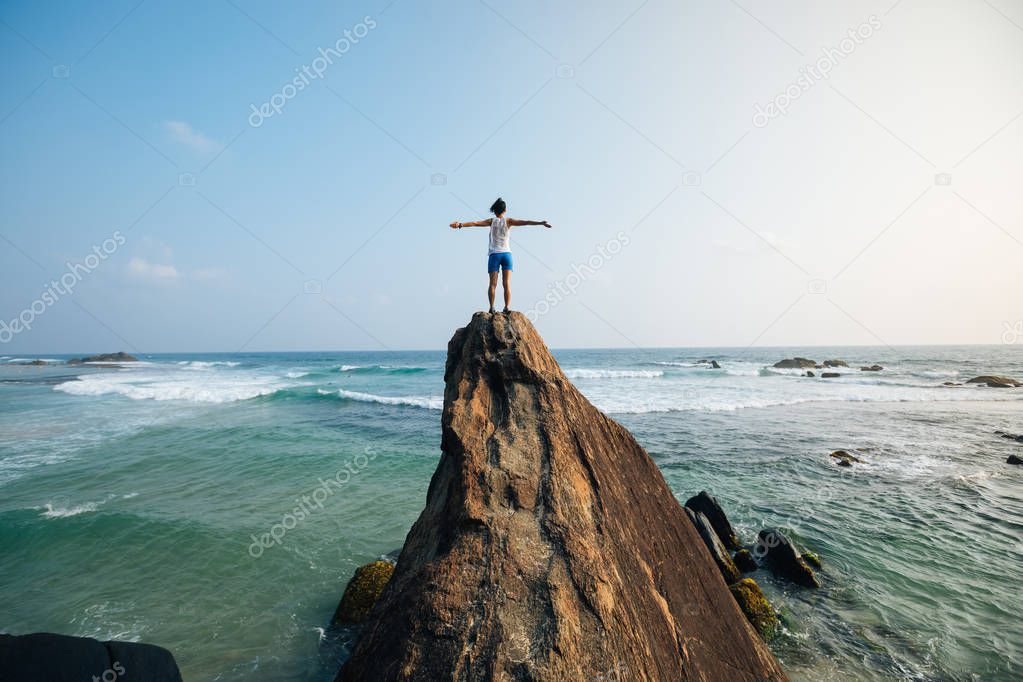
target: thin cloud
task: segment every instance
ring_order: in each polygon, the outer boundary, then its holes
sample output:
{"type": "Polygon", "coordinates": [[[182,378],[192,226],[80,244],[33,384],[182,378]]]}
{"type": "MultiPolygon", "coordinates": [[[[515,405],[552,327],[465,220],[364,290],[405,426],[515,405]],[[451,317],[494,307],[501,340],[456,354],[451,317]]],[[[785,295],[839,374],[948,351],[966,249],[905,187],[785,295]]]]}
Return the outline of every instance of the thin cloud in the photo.
{"type": "Polygon", "coordinates": [[[164,125],[167,130],[175,141],[201,154],[206,154],[215,152],[221,150],[221,144],[205,135],[186,122],[178,121],[167,121],[164,125]]]}
{"type": "Polygon", "coordinates": [[[180,277],[180,273],[174,265],[152,263],[142,258],[135,257],[130,260],[128,266],[129,272],[135,276],[153,280],[166,281],[171,281],[176,280],[180,277]]]}

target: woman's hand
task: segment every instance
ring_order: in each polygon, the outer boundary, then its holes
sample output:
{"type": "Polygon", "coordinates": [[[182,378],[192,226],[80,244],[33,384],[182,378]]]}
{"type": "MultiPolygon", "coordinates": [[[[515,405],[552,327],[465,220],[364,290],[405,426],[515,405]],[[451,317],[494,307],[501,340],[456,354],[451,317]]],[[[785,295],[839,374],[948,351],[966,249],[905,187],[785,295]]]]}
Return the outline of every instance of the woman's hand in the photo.
{"type": "Polygon", "coordinates": [[[551,225],[548,221],[544,220],[541,224],[547,228],[549,229],[552,227],[551,225]]]}
{"type": "Polygon", "coordinates": [[[453,229],[460,229],[463,225],[459,222],[452,222],[449,226],[453,229]]]}

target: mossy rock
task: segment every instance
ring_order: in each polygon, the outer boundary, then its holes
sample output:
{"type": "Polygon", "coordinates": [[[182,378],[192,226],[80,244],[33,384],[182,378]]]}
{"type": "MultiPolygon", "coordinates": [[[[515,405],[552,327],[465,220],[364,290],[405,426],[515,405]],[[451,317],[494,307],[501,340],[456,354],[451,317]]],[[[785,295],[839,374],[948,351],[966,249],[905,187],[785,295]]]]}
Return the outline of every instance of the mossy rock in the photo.
{"type": "Polygon", "coordinates": [[[777,614],[766,598],[757,583],[752,578],[745,578],[728,587],[733,596],[751,624],[764,640],[770,640],[776,633],[779,623],[777,614]]]}
{"type": "Polygon", "coordinates": [[[803,552],[802,557],[813,567],[817,569],[822,569],[822,563],[820,557],[816,553],[810,552],[803,552]]]}
{"type": "Polygon", "coordinates": [[[759,566],[749,550],[745,549],[741,549],[735,553],[733,560],[739,570],[743,573],[749,573],[758,570],[759,566]]]}
{"type": "Polygon", "coordinates": [[[368,618],[369,614],[392,575],[394,571],[394,564],[387,561],[378,560],[359,567],[346,587],[341,600],[332,620],[332,624],[339,625],[355,624],[363,622],[368,618]]]}

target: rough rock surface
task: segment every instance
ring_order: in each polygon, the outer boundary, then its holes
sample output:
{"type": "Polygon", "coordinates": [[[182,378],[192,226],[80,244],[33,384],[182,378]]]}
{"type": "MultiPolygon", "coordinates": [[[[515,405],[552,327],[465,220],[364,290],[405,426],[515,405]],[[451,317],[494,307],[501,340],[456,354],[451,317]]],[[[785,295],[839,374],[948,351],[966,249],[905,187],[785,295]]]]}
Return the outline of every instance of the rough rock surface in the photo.
{"type": "Polygon", "coordinates": [[[95,679],[125,682],[182,682],[180,671],[171,653],[165,649],[155,645],[114,640],[105,642],[90,638],[47,633],[35,633],[19,636],[0,634],[0,680],[22,681],[27,680],[53,682],[84,682],[95,679]]]}
{"type": "Polygon", "coordinates": [[[884,370],[883,366],[876,364],[868,366],[861,366],[859,371],[866,371],[875,372],[884,370]]]}
{"type": "Polygon", "coordinates": [[[651,459],[624,428],[595,409],[566,378],[533,327],[522,314],[479,314],[449,342],[442,430],[442,454],[428,492],[426,506],[407,537],[394,574],[374,608],[357,645],[337,677],[342,680],[529,680],[537,682],[592,679],[613,670],[627,670],[629,680],[785,680],[783,671],[742,614],[698,534],[651,459]]]}
{"type": "Polygon", "coordinates": [[[989,387],[1002,388],[1019,387],[1023,386],[1023,384],[1011,377],[992,375],[984,375],[969,379],[966,384],[983,384],[989,387]]]}
{"type": "Polygon", "coordinates": [[[832,359],[830,360],[826,360],[822,363],[824,368],[846,367],[850,367],[846,361],[838,359],[832,359]]]}
{"type": "Polygon", "coordinates": [[[710,552],[712,557],[722,574],[726,583],[731,584],[739,580],[741,576],[741,572],[737,567],[729,553],[712,527],[706,516],[699,512],[695,512],[691,508],[685,507],[686,513],[710,552]]]}
{"type": "Polygon", "coordinates": [[[727,550],[737,550],[741,545],[738,537],[721,506],[716,499],[706,491],[702,491],[686,501],[685,506],[695,512],[701,513],[705,516],[727,550]]]}
{"type": "Polygon", "coordinates": [[[813,570],[787,537],[778,530],[769,528],[760,531],[755,551],[764,557],[764,562],[775,575],[786,579],[796,584],[806,587],[821,587],[820,582],[813,570]]]}
{"type": "Polygon", "coordinates": [[[789,369],[804,369],[808,368],[813,369],[818,368],[818,364],[814,361],[806,358],[796,357],[796,358],[781,360],[773,365],[774,368],[789,369]]]}

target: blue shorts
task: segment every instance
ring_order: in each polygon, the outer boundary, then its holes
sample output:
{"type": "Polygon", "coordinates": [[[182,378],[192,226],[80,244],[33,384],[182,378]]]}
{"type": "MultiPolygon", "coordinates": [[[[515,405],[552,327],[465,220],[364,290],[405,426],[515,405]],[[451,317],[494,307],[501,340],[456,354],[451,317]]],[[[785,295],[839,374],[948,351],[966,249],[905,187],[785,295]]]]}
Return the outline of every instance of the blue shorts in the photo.
{"type": "Polygon", "coordinates": [[[501,270],[513,271],[512,258],[512,254],[509,252],[491,253],[488,258],[488,273],[495,273],[501,270]]]}

